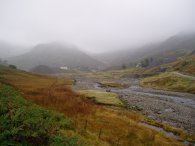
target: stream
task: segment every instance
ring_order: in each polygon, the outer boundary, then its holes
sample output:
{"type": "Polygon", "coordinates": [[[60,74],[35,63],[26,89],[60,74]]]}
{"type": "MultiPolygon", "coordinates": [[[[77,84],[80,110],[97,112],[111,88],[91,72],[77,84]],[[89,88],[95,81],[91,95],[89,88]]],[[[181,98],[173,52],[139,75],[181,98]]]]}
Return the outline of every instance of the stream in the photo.
{"type": "MultiPolygon", "coordinates": [[[[108,91],[116,93],[120,96],[121,100],[125,101],[129,107],[138,107],[142,113],[152,120],[156,120],[162,123],[165,123],[175,127],[180,128],[186,130],[191,133],[191,132],[195,132],[195,95],[193,94],[166,91],[150,89],[141,87],[139,83],[140,81],[139,79],[131,78],[127,78],[129,79],[124,79],[119,83],[129,82],[130,86],[127,88],[122,89],[107,87],[102,87],[102,85],[97,82],[93,80],[85,80],[81,79],[77,80],[77,84],[75,87],[78,89],[94,89],[102,91],[108,91]]],[[[173,138],[178,139],[178,136],[174,135],[174,133],[165,131],[163,128],[156,127],[145,123],[139,123],[142,125],[163,133],[164,134],[169,137],[173,138]]],[[[191,145],[195,146],[195,144],[193,144],[187,141],[184,141],[184,144],[187,145],[191,144],[191,145]]]]}
{"type": "MultiPolygon", "coordinates": [[[[181,105],[187,106],[191,108],[195,109],[195,96],[194,94],[184,93],[175,92],[165,91],[151,89],[143,88],[139,85],[139,80],[137,79],[131,79],[131,85],[130,87],[125,89],[121,89],[109,88],[112,92],[116,92],[116,93],[128,95],[128,94],[132,94],[140,96],[145,96],[157,98],[161,100],[170,101],[179,104],[183,104],[181,105]]],[[[105,88],[101,87],[102,86],[98,83],[94,83],[94,88],[98,90],[106,90],[105,88]]]]}
{"type": "MultiPolygon", "coordinates": [[[[161,112],[163,107],[164,113],[177,113],[176,109],[172,107],[170,103],[175,104],[180,107],[187,107],[188,110],[189,108],[192,112],[195,111],[195,95],[186,93],[182,93],[165,91],[150,89],[142,88],[139,84],[139,80],[137,79],[131,79],[131,85],[129,88],[123,89],[107,88],[100,86],[102,85],[98,83],[94,83],[93,85],[96,90],[100,90],[105,91],[108,89],[112,92],[114,92],[122,96],[123,99],[128,98],[130,99],[133,95],[137,97],[135,98],[145,98],[145,101],[144,100],[140,100],[140,102],[144,102],[149,98],[150,99],[156,100],[160,102],[160,101],[164,101],[164,106],[160,108],[161,112]],[[167,103],[168,107],[169,108],[165,108],[167,103]]],[[[178,140],[179,138],[178,136],[171,132],[168,132],[166,131],[162,128],[151,125],[145,123],[141,123],[139,124],[149,128],[150,128],[162,133],[167,136],[178,140]]],[[[156,116],[154,115],[158,116],[163,115],[163,113],[157,112],[157,114],[149,114],[148,117],[152,116],[150,115],[156,116]]],[[[195,144],[191,143],[188,141],[187,141],[182,142],[186,145],[190,145],[195,146],[195,144]]],[[[195,116],[192,117],[192,121],[188,121],[188,122],[192,122],[192,127],[194,124],[195,116]]],[[[152,106],[152,103],[147,106],[148,107],[152,106]]],[[[138,104],[139,103],[139,99],[134,99],[137,100],[138,100],[138,104]]],[[[165,116],[164,119],[167,119],[165,114],[165,116]]],[[[162,122],[165,120],[160,121],[162,122]]],[[[129,101],[127,100],[126,100],[127,102],[129,101]]],[[[174,119],[174,116],[172,118],[174,119]]],[[[177,117],[175,117],[175,118],[179,118],[177,117]]],[[[147,109],[142,109],[145,110],[147,109]]]]}

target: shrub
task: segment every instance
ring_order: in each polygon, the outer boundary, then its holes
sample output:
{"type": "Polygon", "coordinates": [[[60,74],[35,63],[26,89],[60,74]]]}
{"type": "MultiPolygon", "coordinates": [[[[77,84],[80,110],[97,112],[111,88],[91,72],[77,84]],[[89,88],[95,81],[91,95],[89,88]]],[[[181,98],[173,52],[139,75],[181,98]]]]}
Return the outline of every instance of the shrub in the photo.
{"type": "Polygon", "coordinates": [[[14,65],[9,65],[9,67],[13,69],[17,69],[18,68],[14,65]]]}
{"type": "Polygon", "coordinates": [[[7,86],[2,86],[0,89],[0,145],[57,145],[66,145],[77,146],[77,139],[74,137],[66,137],[63,135],[59,135],[59,130],[73,129],[72,123],[69,119],[65,118],[63,114],[52,112],[44,109],[27,101],[23,98],[15,91],[11,87],[7,86]]]}

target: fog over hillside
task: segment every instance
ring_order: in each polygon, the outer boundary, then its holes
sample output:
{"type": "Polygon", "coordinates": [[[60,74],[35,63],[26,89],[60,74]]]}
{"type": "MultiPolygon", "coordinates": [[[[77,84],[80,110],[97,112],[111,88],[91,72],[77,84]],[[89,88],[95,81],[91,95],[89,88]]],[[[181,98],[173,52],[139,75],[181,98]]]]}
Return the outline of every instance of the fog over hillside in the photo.
{"type": "Polygon", "coordinates": [[[151,59],[152,57],[153,62],[153,66],[174,61],[175,60],[179,57],[189,54],[195,51],[195,33],[189,33],[187,34],[181,33],[173,36],[164,41],[148,44],[141,47],[133,48],[135,49],[130,49],[128,48],[106,53],[98,54],[92,56],[98,60],[100,60],[109,66],[116,66],[120,67],[124,64],[127,66],[132,66],[132,64],[135,64],[139,62],[144,59],[151,59]]]}
{"type": "Polygon", "coordinates": [[[24,46],[16,44],[8,43],[10,42],[0,41],[0,58],[2,59],[6,59],[6,58],[22,54],[29,51],[31,48],[28,46],[24,46]]]}
{"type": "Polygon", "coordinates": [[[35,66],[45,65],[52,68],[58,68],[62,67],[75,68],[85,69],[85,70],[89,68],[92,69],[97,69],[104,65],[103,64],[103,63],[92,58],[85,53],[81,51],[76,47],[72,45],[66,45],[61,43],[55,42],[54,43],[42,44],[40,44],[32,48],[32,50],[28,52],[21,55],[16,56],[8,58],[8,62],[12,64],[16,65],[20,68],[26,70],[32,70],[30,69],[37,67],[35,66]]]}
{"type": "MultiPolygon", "coordinates": [[[[79,0],[68,1],[54,0],[16,0],[12,1],[4,0],[0,0],[0,40],[8,42],[12,44],[18,44],[32,47],[38,44],[54,42],[52,41],[67,42],[77,46],[85,52],[94,53],[99,53],[120,50],[126,48],[130,50],[134,49],[149,43],[161,42],[172,36],[176,35],[183,32],[193,32],[195,29],[195,8],[194,10],[195,0],[158,0],[140,1],[132,0],[134,1],[124,0],[100,0],[96,1],[86,0],[79,1],[79,0]]],[[[16,48],[11,48],[12,52],[14,52],[16,48]]]]}

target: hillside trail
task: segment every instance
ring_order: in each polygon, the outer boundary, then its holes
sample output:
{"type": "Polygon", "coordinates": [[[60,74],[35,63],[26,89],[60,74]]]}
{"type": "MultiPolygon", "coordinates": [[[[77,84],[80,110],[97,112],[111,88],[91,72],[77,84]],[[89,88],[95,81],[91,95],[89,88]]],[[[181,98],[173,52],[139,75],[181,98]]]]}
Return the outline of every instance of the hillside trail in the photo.
{"type": "Polygon", "coordinates": [[[178,76],[190,79],[195,81],[195,77],[193,76],[187,75],[177,72],[171,72],[174,74],[178,76]]]}

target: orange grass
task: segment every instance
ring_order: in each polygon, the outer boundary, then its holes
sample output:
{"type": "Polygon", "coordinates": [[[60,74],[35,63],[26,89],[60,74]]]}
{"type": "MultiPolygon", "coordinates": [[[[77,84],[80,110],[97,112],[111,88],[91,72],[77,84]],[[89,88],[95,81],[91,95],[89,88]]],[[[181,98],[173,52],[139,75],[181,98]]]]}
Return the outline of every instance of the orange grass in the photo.
{"type": "MultiPolygon", "coordinates": [[[[40,105],[54,109],[61,112],[64,112],[66,115],[73,116],[76,114],[88,114],[92,112],[92,103],[84,98],[82,98],[77,94],[72,91],[70,87],[70,80],[66,79],[40,75],[32,74],[24,72],[14,72],[9,69],[4,69],[5,73],[1,76],[0,81],[6,84],[13,86],[24,94],[24,98],[25,97],[40,105]]],[[[3,72],[1,71],[0,71],[1,74],[3,72]]]]}
{"type": "Polygon", "coordinates": [[[85,137],[94,141],[92,137],[96,136],[95,141],[104,141],[110,145],[131,146],[129,145],[138,146],[150,145],[153,146],[167,145],[173,146],[171,145],[179,146],[183,144],[174,139],[169,138],[151,129],[150,129],[138,124],[143,120],[143,116],[137,113],[126,111],[123,109],[115,109],[103,107],[95,105],[84,97],[81,96],[73,92],[70,87],[70,81],[66,79],[53,77],[30,74],[25,72],[20,71],[16,71],[6,68],[0,66],[0,82],[2,82],[13,86],[23,93],[25,97],[40,105],[62,112],[66,115],[72,118],[75,123],[75,132],[82,134],[85,137]]]}

